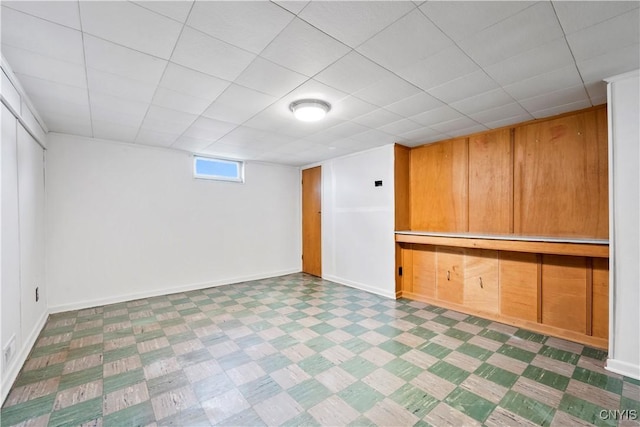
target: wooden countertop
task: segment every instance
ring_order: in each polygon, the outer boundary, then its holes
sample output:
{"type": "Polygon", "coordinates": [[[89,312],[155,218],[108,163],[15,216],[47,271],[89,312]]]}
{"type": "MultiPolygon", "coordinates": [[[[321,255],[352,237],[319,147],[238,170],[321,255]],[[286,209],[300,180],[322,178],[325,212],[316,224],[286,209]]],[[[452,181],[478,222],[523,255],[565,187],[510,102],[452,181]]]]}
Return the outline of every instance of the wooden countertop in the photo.
{"type": "Polygon", "coordinates": [[[604,239],[574,238],[565,238],[538,236],[496,235],[465,233],[448,233],[421,231],[395,231],[395,242],[471,248],[498,250],[534,253],[581,256],[604,258],[609,258],[609,241],[604,239]]]}

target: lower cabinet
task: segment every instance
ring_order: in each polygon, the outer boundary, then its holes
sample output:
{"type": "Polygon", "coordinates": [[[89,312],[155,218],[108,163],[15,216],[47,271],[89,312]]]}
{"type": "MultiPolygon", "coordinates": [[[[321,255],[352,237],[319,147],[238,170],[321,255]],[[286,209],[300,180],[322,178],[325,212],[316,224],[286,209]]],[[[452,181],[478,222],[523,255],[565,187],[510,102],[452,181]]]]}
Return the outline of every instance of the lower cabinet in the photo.
{"type": "Polygon", "coordinates": [[[609,307],[608,258],[544,254],[417,244],[400,244],[402,267],[405,272],[400,283],[400,296],[422,301],[525,328],[549,335],[556,336],[603,348],[607,347],[609,307]]]}

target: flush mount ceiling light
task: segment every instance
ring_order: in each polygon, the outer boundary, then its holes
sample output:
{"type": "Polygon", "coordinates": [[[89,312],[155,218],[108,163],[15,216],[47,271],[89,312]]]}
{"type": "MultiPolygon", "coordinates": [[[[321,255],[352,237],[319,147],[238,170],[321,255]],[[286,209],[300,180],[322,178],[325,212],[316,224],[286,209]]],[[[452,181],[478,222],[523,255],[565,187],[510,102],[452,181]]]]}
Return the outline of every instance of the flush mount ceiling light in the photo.
{"type": "Polygon", "coordinates": [[[324,101],[315,99],[302,99],[291,103],[289,107],[290,108],[297,120],[308,122],[318,121],[324,118],[331,108],[330,104],[324,101]]]}

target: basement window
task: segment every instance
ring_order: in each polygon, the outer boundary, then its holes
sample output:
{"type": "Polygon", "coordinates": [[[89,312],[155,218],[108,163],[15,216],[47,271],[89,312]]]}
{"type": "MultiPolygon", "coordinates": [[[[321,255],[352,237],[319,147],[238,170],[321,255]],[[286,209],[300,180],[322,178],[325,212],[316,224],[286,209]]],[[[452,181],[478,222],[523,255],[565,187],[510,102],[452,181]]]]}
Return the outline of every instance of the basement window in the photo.
{"type": "Polygon", "coordinates": [[[244,183],[244,163],[240,161],[220,159],[197,156],[194,156],[194,178],[203,179],[227,181],[244,183]]]}

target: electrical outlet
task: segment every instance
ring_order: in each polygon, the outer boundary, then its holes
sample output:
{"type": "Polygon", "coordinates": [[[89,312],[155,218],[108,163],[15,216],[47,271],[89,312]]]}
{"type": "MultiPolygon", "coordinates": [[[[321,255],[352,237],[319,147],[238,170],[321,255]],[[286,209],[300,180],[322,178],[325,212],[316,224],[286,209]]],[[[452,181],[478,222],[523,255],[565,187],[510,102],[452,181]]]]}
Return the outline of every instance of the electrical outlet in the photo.
{"type": "Polygon", "coordinates": [[[39,287],[36,287],[35,290],[35,301],[38,302],[39,300],[39,287]]]}
{"type": "Polygon", "coordinates": [[[3,352],[3,364],[5,368],[5,370],[14,356],[15,352],[15,335],[13,335],[10,339],[7,345],[4,347],[3,352]]]}

